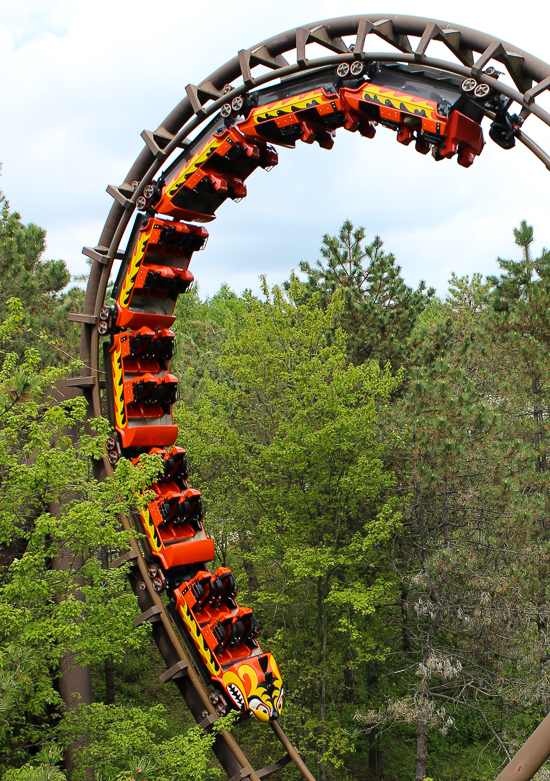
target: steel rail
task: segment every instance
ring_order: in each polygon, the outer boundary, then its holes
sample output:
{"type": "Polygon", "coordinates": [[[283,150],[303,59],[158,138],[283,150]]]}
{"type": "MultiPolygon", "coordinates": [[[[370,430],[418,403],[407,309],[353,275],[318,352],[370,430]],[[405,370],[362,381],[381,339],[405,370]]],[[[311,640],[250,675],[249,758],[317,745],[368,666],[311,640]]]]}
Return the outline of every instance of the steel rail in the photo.
{"type": "MultiPolygon", "coordinates": [[[[187,95],[152,133],[143,133],[146,144],[119,188],[107,188],[115,199],[104,226],[97,247],[83,251],[93,259],[83,310],[89,321],[83,322],[80,356],[84,366],[80,378],[73,378],[71,384],[80,388],[90,404],[90,417],[101,416],[101,408],[98,317],[103,304],[112,266],[119,253],[119,246],[134,211],[136,200],[172,154],[183,146],[186,138],[233,97],[277,79],[321,67],[355,60],[411,63],[466,77],[472,76],[519,104],[523,120],[533,114],[550,127],[550,115],[536,103],[535,98],[550,86],[550,65],[510,44],[475,30],[443,21],[411,16],[378,14],[352,16],[321,21],[277,35],[241,52],[214,72],[197,87],[187,86],[187,95]],[[492,59],[502,63],[517,89],[481,72],[492,59]],[[426,53],[433,40],[443,42],[461,63],[431,57],[426,53]],[[364,43],[368,35],[378,36],[395,47],[393,52],[364,52],[364,43]],[[308,59],[305,50],[310,43],[318,44],[332,51],[330,56],[308,59]],[[271,72],[254,77],[253,72],[258,65],[269,65],[271,72]],[[281,55],[296,50],[296,63],[287,63],[281,55]],[[221,89],[239,78],[243,81],[222,96],[221,89]],[[341,38],[355,35],[353,50],[341,38]],[[407,36],[420,38],[415,52],[407,36]],[[135,181],[139,183],[134,191],[128,186],[135,181]],[[161,146],[155,138],[169,141],[161,146]]],[[[215,718],[214,709],[159,595],[153,590],[139,544],[134,539],[132,546],[134,563],[132,580],[144,620],[152,620],[153,635],[169,669],[185,669],[185,674],[177,672],[174,679],[196,720],[208,727],[215,718]]],[[[244,778],[260,780],[233,737],[224,730],[217,739],[214,750],[232,781],[244,778]]],[[[310,781],[315,780],[277,722],[272,724],[273,731],[302,776],[310,781]]],[[[516,137],[549,169],[550,157],[521,130],[516,137]]],[[[537,729],[539,750],[542,737],[549,745],[537,755],[541,765],[550,755],[550,725],[537,729]]],[[[103,477],[113,473],[107,458],[98,467],[98,476],[103,477]]],[[[519,770],[516,762],[514,778],[523,781],[531,777],[519,770]]],[[[278,769],[270,767],[258,772],[263,779],[278,769]]],[[[134,529],[129,519],[123,518],[123,528],[134,529]]]]}

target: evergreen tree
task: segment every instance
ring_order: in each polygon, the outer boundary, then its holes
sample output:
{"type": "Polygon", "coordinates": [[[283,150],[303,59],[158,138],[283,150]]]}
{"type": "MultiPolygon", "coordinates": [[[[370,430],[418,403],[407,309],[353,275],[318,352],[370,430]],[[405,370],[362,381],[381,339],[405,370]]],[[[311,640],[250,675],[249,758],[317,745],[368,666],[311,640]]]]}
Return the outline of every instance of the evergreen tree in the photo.
{"type": "MultiPolygon", "coordinates": [[[[402,670],[416,671],[415,677],[401,673],[400,696],[392,698],[378,716],[379,724],[394,719],[416,724],[416,780],[441,772],[427,743],[437,744],[437,731],[465,721],[464,713],[470,713],[469,725],[479,721],[472,748],[484,738],[495,746],[505,762],[548,709],[548,604],[547,589],[548,545],[548,489],[546,439],[549,370],[546,356],[550,291],[547,283],[549,254],[544,249],[537,259],[532,254],[533,231],[524,223],[514,234],[523,255],[522,260],[499,260],[503,274],[484,282],[479,274],[470,279],[453,277],[446,303],[433,302],[420,317],[409,341],[411,358],[403,395],[395,404],[395,419],[411,431],[411,439],[402,452],[395,453],[395,465],[402,491],[411,497],[404,510],[404,533],[394,559],[402,578],[403,629],[399,641],[403,656],[402,670]]],[[[482,771],[477,765],[471,777],[469,768],[461,769],[461,778],[479,778],[482,771]]],[[[377,723],[377,714],[363,714],[369,724],[377,723]]],[[[468,744],[461,747],[467,757],[468,744]]]]}
{"type": "Polygon", "coordinates": [[[327,303],[338,289],[342,291],[344,304],[339,323],[348,336],[350,358],[357,364],[373,358],[383,365],[388,361],[396,369],[407,360],[407,341],[418,317],[435,293],[433,288],[426,290],[423,280],[415,291],[406,285],[401,275],[401,268],[396,264],[394,255],[383,250],[383,243],[378,235],[370,244],[365,244],[365,230],[362,226],[356,229],[348,219],[343,224],[337,236],[324,235],[321,250],[322,259],[313,267],[307,262],[300,263],[300,270],[307,275],[307,292],[310,296],[315,291],[319,291],[323,302],[327,303]]]}
{"type": "Polygon", "coordinates": [[[80,311],[83,300],[83,291],[77,287],[66,290],[71,280],[71,276],[63,260],[42,260],[45,249],[46,231],[33,224],[23,225],[18,213],[10,210],[9,202],[0,191],[0,303],[2,307],[0,322],[6,320],[6,302],[15,297],[21,301],[25,327],[19,330],[10,347],[22,355],[26,347],[32,345],[37,347],[45,365],[66,363],[78,354],[79,330],[66,319],[69,311],[80,311]]]}

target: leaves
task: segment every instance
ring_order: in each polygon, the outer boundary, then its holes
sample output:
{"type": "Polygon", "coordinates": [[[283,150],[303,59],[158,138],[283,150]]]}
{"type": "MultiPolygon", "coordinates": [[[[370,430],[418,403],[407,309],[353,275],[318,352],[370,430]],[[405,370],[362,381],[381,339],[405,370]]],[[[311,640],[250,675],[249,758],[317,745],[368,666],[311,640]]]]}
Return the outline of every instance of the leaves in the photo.
{"type": "Polygon", "coordinates": [[[308,296],[316,292],[320,294],[320,301],[324,306],[338,291],[342,297],[343,305],[337,322],[347,335],[349,355],[355,364],[375,358],[382,366],[389,362],[396,371],[407,358],[406,342],[414,327],[417,320],[435,294],[433,287],[426,291],[424,282],[414,291],[404,283],[400,267],[396,265],[394,256],[385,252],[380,237],[376,236],[370,244],[362,244],[365,239],[365,230],[362,226],[356,230],[350,220],[345,220],[337,237],[326,234],[323,238],[321,250],[322,261],[317,261],[315,268],[305,261],[300,264],[301,271],[307,275],[307,286],[303,294],[308,296]]]}
{"type": "Polygon", "coordinates": [[[285,678],[289,667],[287,695],[291,731],[307,718],[313,731],[308,750],[336,768],[341,765],[343,746],[329,740],[329,725],[336,717],[336,707],[327,712],[327,692],[336,693],[342,685],[342,657],[347,655],[349,666],[384,656],[376,623],[371,621],[378,607],[391,600],[397,586],[387,559],[392,540],[400,533],[400,521],[392,495],[396,479],[383,463],[388,444],[379,427],[379,419],[402,378],[370,361],[357,366],[348,362],[345,335],[337,324],[345,302],[339,291],[322,307],[319,292],[304,297],[304,287],[294,278],[285,293],[278,287],[266,291],[264,300],[245,294],[246,309],[225,322],[227,335],[212,374],[205,374],[198,390],[196,408],[192,403],[178,412],[182,443],[194,454],[194,480],[208,500],[207,530],[232,529],[224,561],[241,573],[262,622],[269,646],[282,664],[285,678]],[[299,659],[299,675],[293,669],[299,659]]]}

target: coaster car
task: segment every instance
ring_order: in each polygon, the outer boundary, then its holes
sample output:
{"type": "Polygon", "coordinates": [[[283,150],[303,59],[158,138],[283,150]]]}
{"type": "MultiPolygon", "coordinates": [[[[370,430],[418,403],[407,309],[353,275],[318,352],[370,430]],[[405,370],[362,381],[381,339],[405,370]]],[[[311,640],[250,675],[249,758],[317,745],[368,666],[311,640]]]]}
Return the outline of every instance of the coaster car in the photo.
{"type": "Polygon", "coordinates": [[[407,145],[415,139],[417,150],[425,155],[432,144],[436,150],[435,159],[449,158],[458,152],[458,163],[466,168],[471,165],[475,157],[481,153],[484,145],[482,130],[480,124],[483,114],[482,106],[463,92],[459,79],[437,77],[428,70],[385,65],[374,68],[370,79],[357,87],[341,86],[340,93],[343,101],[353,113],[365,115],[373,121],[397,130],[397,141],[407,145]]]}
{"type": "Polygon", "coordinates": [[[207,537],[202,522],[204,514],[200,492],[191,488],[177,493],[155,485],[157,496],[140,514],[143,527],[148,538],[152,554],[157,557],[165,570],[213,560],[215,552],[213,539],[207,537]]]}
{"type": "MultiPolygon", "coordinates": [[[[157,480],[153,485],[153,488],[160,496],[163,489],[179,491],[188,489],[187,480],[189,473],[189,466],[185,448],[174,446],[170,448],[160,448],[156,447],[152,448],[147,452],[152,455],[159,455],[162,459],[162,471],[157,480]]],[[[133,460],[134,465],[138,462],[139,458],[133,460]]]]}
{"type": "Polygon", "coordinates": [[[282,710],[284,694],[281,674],[272,654],[266,653],[252,657],[248,660],[234,665],[226,670],[222,677],[222,684],[237,709],[245,711],[250,710],[259,721],[266,723],[278,719],[282,710]]]}
{"type": "Polygon", "coordinates": [[[137,329],[144,326],[154,329],[168,328],[175,320],[173,313],[177,297],[189,288],[194,278],[188,268],[193,252],[203,248],[209,235],[204,227],[139,216],[136,220],[113,291],[117,313],[115,324],[119,327],[137,329]]]}
{"type": "Polygon", "coordinates": [[[177,427],[173,423],[171,407],[175,400],[178,381],[176,377],[168,373],[168,357],[173,351],[174,334],[166,329],[156,333],[147,328],[135,332],[115,334],[112,338],[112,345],[105,350],[106,365],[112,368],[107,374],[109,417],[120,437],[122,449],[139,448],[149,448],[161,445],[165,447],[173,445],[177,435],[177,427]]]}
{"type": "Polygon", "coordinates": [[[271,168],[279,162],[277,152],[263,140],[249,139],[235,126],[227,127],[221,115],[212,122],[194,143],[192,152],[181,155],[162,177],[162,188],[159,201],[151,201],[148,207],[161,214],[201,222],[213,221],[217,208],[228,198],[237,201],[245,197],[247,193],[244,181],[256,168],[271,168]]]}
{"type": "Polygon", "coordinates": [[[234,579],[229,569],[220,567],[215,573],[201,571],[192,579],[181,584],[174,592],[176,611],[186,627],[215,686],[228,695],[230,701],[237,710],[250,711],[261,721],[277,720],[282,709],[283,691],[281,676],[272,654],[263,654],[256,640],[259,627],[251,609],[239,607],[236,602],[236,588],[234,579]]]}
{"type": "Polygon", "coordinates": [[[318,142],[321,147],[329,149],[333,146],[335,128],[344,126],[348,129],[356,129],[357,123],[355,119],[347,114],[341,103],[338,91],[336,72],[333,68],[325,68],[310,75],[290,78],[280,85],[251,93],[244,102],[245,119],[237,123],[239,129],[248,136],[267,140],[280,145],[293,148],[299,139],[307,143],[318,142]]]}

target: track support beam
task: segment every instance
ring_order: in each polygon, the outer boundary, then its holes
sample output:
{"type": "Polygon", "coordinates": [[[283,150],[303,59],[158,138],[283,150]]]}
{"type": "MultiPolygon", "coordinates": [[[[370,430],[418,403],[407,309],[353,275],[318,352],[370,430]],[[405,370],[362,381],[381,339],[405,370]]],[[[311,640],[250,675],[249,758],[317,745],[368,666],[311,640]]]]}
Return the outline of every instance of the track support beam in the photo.
{"type": "Polygon", "coordinates": [[[550,713],[530,737],[523,745],[512,759],[496,779],[496,781],[529,781],[533,776],[550,756],[550,713]]]}
{"type": "Polygon", "coordinates": [[[139,627],[142,623],[147,622],[153,623],[162,620],[162,609],[157,605],[153,605],[153,606],[136,618],[134,619],[133,623],[135,627],[139,627]]]}
{"type": "Polygon", "coordinates": [[[174,665],[164,673],[159,676],[160,683],[164,683],[182,677],[187,674],[187,671],[189,667],[188,663],[184,660],[180,660],[176,665],[174,665]]]}

